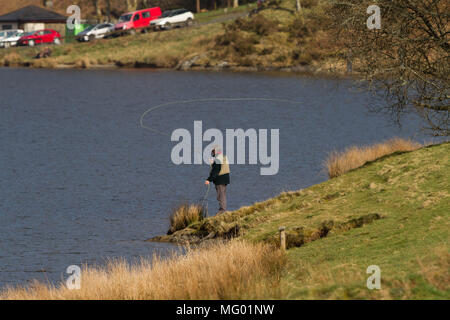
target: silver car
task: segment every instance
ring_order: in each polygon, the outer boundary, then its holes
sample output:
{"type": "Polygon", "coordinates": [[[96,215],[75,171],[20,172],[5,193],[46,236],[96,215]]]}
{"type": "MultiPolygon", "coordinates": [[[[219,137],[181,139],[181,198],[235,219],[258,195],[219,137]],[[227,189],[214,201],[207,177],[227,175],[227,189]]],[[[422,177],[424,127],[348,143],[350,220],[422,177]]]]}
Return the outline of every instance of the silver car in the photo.
{"type": "Polygon", "coordinates": [[[14,29],[16,30],[6,30],[0,31],[0,47],[5,48],[7,48],[11,46],[16,46],[19,39],[23,34],[23,30],[19,29],[14,29]]]}
{"type": "Polygon", "coordinates": [[[163,12],[160,18],[155,20],[151,21],[150,26],[157,30],[160,29],[165,29],[167,30],[173,27],[189,26],[193,25],[194,17],[193,13],[188,10],[184,9],[178,9],[174,10],[170,10],[163,12]]]}
{"type": "Polygon", "coordinates": [[[77,40],[82,41],[90,41],[90,40],[103,38],[108,34],[113,31],[114,31],[114,24],[108,23],[103,23],[95,25],[94,25],[87,28],[81,32],[76,35],[77,39],[77,40]]]}

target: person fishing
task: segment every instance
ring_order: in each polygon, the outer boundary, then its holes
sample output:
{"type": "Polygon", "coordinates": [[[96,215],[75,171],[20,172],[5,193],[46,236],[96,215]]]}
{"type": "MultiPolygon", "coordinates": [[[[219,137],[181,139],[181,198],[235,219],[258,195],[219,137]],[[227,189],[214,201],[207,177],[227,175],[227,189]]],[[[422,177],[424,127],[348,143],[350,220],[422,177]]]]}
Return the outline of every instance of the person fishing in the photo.
{"type": "Polygon", "coordinates": [[[205,182],[205,185],[209,185],[211,181],[214,183],[217,194],[217,199],[219,203],[219,210],[217,214],[220,214],[226,211],[227,207],[226,192],[227,185],[230,184],[230,171],[228,158],[222,154],[222,150],[218,146],[214,146],[211,152],[212,160],[209,176],[205,182]]]}

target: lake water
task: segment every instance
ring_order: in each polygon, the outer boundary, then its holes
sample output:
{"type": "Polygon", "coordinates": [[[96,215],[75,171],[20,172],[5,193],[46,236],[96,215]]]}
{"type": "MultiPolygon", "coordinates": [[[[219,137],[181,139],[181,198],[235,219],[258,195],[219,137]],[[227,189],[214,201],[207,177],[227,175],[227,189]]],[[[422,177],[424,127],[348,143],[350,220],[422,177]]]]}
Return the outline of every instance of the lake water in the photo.
{"type": "MultiPolygon", "coordinates": [[[[349,81],[274,74],[185,72],[134,70],[42,70],[1,68],[0,76],[0,286],[22,284],[32,279],[56,281],[62,279],[68,265],[87,263],[103,263],[106,258],[123,257],[131,260],[137,257],[166,252],[173,245],[144,242],[147,238],[167,232],[169,209],[184,200],[197,201],[205,194],[204,182],[209,170],[208,165],[174,165],[171,160],[171,151],[176,143],[170,141],[170,136],[155,133],[140,127],[139,121],[142,114],[151,107],[170,102],[214,98],[262,98],[290,100],[297,103],[256,100],[191,102],[175,104],[155,110],[145,117],[145,125],[168,134],[178,128],[185,128],[192,132],[194,120],[202,120],[204,130],[209,128],[280,129],[280,165],[278,175],[261,177],[258,165],[232,165],[232,183],[228,189],[229,210],[277,195],[280,191],[300,189],[327,180],[321,164],[329,151],[356,144],[368,144],[395,136],[412,137],[421,125],[412,118],[401,128],[391,125],[385,116],[369,114],[365,106],[369,98],[367,94],[357,91],[349,81]]],[[[215,190],[208,193],[210,213],[216,211],[215,190]]]]}

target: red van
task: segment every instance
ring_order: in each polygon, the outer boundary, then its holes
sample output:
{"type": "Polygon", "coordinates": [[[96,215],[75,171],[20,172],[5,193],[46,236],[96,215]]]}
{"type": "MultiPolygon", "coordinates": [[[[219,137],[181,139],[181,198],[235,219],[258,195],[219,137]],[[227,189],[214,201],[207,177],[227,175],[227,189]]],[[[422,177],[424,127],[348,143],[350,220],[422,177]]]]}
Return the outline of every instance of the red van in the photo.
{"type": "Polygon", "coordinates": [[[152,8],[144,9],[131,12],[125,13],[121,15],[118,22],[115,26],[115,30],[126,30],[147,27],[151,23],[149,22],[160,17],[162,13],[160,7],[154,7],[152,8]]]}

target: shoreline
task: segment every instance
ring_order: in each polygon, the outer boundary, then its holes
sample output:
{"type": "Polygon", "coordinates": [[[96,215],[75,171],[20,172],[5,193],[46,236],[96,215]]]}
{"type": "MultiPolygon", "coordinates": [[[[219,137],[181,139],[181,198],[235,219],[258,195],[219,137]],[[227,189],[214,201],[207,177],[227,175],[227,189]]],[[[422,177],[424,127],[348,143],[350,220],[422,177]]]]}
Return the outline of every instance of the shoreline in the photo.
{"type": "Polygon", "coordinates": [[[23,62],[15,64],[0,66],[3,68],[13,68],[59,70],[132,70],[155,71],[187,71],[210,72],[243,72],[248,73],[273,74],[289,75],[309,77],[316,77],[334,79],[361,79],[359,72],[347,72],[331,70],[326,70],[309,66],[274,67],[253,67],[237,65],[215,66],[204,66],[198,65],[187,67],[181,67],[178,65],[175,67],[160,67],[152,64],[138,63],[133,63],[125,64],[119,63],[97,64],[91,64],[88,66],[80,66],[76,64],[60,64],[49,66],[36,66],[30,62],[23,62]]]}
{"type": "MultiPolygon", "coordinates": [[[[170,234],[159,235],[146,239],[147,242],[171,243],[178,245],[202,245],[206,243],[213,243],[219,241],[228,241],[234,238],[246,238],[246,234],[254,229],[256,225],[246,223],[247,219],[260,214],[260,212],[272,207],[277,203],[288,201],[297,197],[307,197],[328,185],[335,185],[339,179],[345,179],[352,175],[358,176],[361,172],[368,171],[367,166],[380,164],[380,163],[392,161],[388,158],[395,160],[402,158],[404,154],[415,155],[431,148],[448,148],[448,141],[443,141],[436,144],[424,145],[412,151],[395,152],[379,158],[373,161],[367,163],[342,175],[343,178],[339,177],[331,178],[320,183],[312,185],[303,189],[284,192],[278,195],[260,202],[245,206],[233,211],[228,211],[220,215],[211,216],[191,224],[170,234]]],[[[386,214],[376,211],[364,215],[352,216],[348,216],[347,219],[339,219],[339,221],[323,221],[320,226],[312,226],[308,227],[302,226],[287,232],[287,236],[294,242],[301,238],[301,243],[304,244],[327,236],[328,232],[338,233],[367,225],[377,220],[386,218],[386,214]]],[[[263,238],[259,240],[276,246],[278,241],[276,231],[272,230],[270,236],[266,234],[263,238]]],[[[261,217],[257,224],[263,224],[267,222],[268,217],[261,217]]],[[[324,195],[326,201],[334,199],[335,195],[324,195]]],[[[371,189],[375,189],[379,187],[373,183],[367,188],[371,189]]]]}
{"type": "MultiPolygon", "coordinates": [[[[269,11],[278,9],[269,7],[259,14],[244,19],[245,13],[222,13],[216,18],[207,23],[201,23],[195,27],[175,29],[166,31],[142,33],[109,39],[99,39],[85,43],[74,41],[51,47],[51,54],[47,57],[38,59],[34,58],[43,50],[45,45],[33,47],[13,47],[0,51],[0,66],[52,69],[134,69],[196,71],[271,73],[276,73],[338,78],[352,78],[361,76],[356,71],[348,72],[345,57],[339,52],[340,48],[326,32],[318,32],[323,29],[321,25],[315,26],[319,29],[302,36],[297,35],[298,24],[297,17],[290,12],[278,12],[275,21],[269,11]],[[301,40],[301,45],[297,42],[301,40]]],[[[317,11],[323,16],[320,5],[315,5],[304,13],[317,11]]],[[[295,9],[292,3],[286,3],[286,9],[295,9]]]]}

